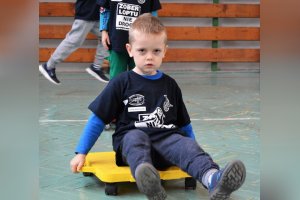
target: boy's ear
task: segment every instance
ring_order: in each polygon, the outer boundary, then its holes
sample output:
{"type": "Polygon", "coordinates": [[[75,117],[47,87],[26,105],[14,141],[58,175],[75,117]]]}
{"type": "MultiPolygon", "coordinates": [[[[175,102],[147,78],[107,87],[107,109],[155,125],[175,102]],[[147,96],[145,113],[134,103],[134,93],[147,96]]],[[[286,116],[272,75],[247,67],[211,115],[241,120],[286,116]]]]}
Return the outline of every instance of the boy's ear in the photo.
{"type": "Polygon", "coordinates": [[[164,51],[163,58],[164,58],[168,48],[168,45],[166,45],[164,51]]]}
{"type": "Polygon", "coordinates": [[[127,42],[126,47],[127,51],[130,57],[133,57],[131,53],[131,51],[132,49],[130,44],[128,43],[127,42]]]}

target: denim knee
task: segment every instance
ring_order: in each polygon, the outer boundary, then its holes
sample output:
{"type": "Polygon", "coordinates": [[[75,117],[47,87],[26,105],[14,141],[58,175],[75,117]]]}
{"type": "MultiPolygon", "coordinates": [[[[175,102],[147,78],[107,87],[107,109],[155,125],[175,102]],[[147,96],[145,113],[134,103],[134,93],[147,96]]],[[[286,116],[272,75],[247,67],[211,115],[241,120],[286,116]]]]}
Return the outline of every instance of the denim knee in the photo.
{"type": "Polygon", "coordinates": [[[140,164],[144,162],[147,162],[152,164],[151,155],[151,142],[149,136],[144,132],[138,129],[134,129],[127,132],[123,139],[122,144],[122,154],[126,160],[126,161],[130,167],[132,172],[132,174],[134,174],[135,168],[140,164]]]}
{"type": "Polygon", "coordinates": [[[138,129],[134,129],[127,132],[124,137],[122,143],[123,149],[127,147],[128,146],[132,146],[144,144],[144,145],[148,146],[149,143],[150,145],[150,139],[148,135],[144,132],[138,129]]]}

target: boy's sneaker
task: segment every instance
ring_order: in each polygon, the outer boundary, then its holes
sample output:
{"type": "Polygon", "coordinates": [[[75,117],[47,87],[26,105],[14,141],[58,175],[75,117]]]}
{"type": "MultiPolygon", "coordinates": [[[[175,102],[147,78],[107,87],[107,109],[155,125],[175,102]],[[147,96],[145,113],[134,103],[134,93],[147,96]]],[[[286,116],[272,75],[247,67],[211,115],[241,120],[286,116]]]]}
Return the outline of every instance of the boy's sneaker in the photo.
{"type": "Polygon", "coordinates": [[[244,183],[246,175],[246,170],[244,164],[239,160],[234,160],[226,165],[225,168],[222,169],[213,174],[211,180],[208,185],[210,200],[227,200],[232,192],[238,189],[244,183]]]}
{"type": "Polygon", "coordinates": [[[94,67],[93,68],[93,64],[88,68],[86,68],[86,71],[91,75],[97,79],[102,82],[107,83],[109,82],[109,78],[107,78],[101,68],[99,69],[98,69],[94,67]]]}
{"type": "Polygon", "coordinates": [[[135,171],[136,184],[137,184],[139,190],[146,195],[149,200],[165,200],[167,196],[167,195],[164,189],[161,185],[161,182],[159,174],[157,171],[151,164],[147,163],[143,163],[139,165],[138,165],[135,171]]]}
{"type": "Polygon", "coordinates": [[[43,76],[51,82],[57,85],[61,84],[59,83],[61,82],[57,79],[55,71],[55,68],[51,69],[47,69],[47,64],[45,63],[40,65],[39,66],[39,70],[43,76]]]}

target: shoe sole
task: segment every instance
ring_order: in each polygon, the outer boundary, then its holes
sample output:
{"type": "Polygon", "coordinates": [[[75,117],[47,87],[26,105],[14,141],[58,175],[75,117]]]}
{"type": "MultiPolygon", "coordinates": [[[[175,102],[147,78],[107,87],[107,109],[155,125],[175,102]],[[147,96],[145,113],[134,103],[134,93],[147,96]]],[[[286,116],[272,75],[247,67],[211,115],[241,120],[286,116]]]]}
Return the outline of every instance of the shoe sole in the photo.
{"type": "Polygon", "coordinates": [[[56,85],[60,85],[60,83],[57,83],[51,79],[51,78],[45,70],[43,66],[41,65],[39,65],[39,70],[44,77],[52,83],[56,85]]]}
{"type": "Polygon", "coordinates": [[[143,163],[136,168],[135,175],[136,179],[136,183],[140,191],[143,193],[147,196],[149,200],[162,200],[166,199],[167,195],[164,189],[161,185],[161,182],[160,177],[157,171],[152,165],[147,163],[143,163]]]}
{"type": "Polygon", "coordinates": [[[210,195],[210,200],[228,200],[231,193],[241,187],[245,180],[246,174],[246,169],[244,165],[241,161],[237,160],[236,160],[227,164],[223,173],[220,180],[215,189],[210,195]]]}
{"type": "Polygon", "coordinates": [[[100,81],[104,83],[108,83],[110,81],[107,81],[103,79],[102,79],[94,72],[89,68],[86,68],[86,71],[95,78],[100,81]]]}

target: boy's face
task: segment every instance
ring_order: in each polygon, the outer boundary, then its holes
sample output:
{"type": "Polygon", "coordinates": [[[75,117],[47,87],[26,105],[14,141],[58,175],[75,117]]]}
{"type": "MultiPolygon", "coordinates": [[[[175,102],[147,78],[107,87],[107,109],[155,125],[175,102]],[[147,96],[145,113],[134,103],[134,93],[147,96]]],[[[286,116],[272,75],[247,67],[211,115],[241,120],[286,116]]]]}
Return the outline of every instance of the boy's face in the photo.
{"type": "Polygon", "coordinates": [[[164,57],[166,52],[167,46],[164,41],[165,37],[164,33],[158,34],[147,34],[136,31],[133,32],[134,39],[132,43],[130,44],[126,44],[126,46],[128,53],[134,60],[136,65],[134,69],[135,72],[142,75],[154,75],[156,74],[156,70],[161,66],[162,60],[164,57]]]}

